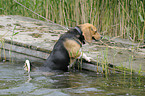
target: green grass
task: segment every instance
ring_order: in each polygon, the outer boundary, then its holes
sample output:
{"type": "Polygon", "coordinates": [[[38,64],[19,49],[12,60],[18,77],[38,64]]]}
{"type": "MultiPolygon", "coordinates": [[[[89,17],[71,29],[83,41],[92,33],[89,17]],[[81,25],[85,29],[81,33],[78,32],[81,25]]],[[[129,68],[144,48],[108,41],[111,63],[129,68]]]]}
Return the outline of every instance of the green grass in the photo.
{"type": "MultiPolygon", "coordinates": [[[[102,35],[107,35],[113,37],[117,37],[119,36],[123,38],[128,38],[133,41],[141,41],[141,42],[145,40],[145,9],[145,0],[17,0],[20,4],[19,4],[15,2],[16,0],[0,0],[0,15],[20,15],[37,19],[44,20],[48,19],[48,21],[51,20],[51,21],[64,26],[69,27],[73,27],[79,24],[88,22],[94,24],[102,35]],[[19,5],[22,4],[23,6],[19,5]],[[26,8],[23,7],[25,6],[26,8]]],[[[102,54],[102,57],[104,54],[104,59],[101,60],[103,71],[104,69],[106,76],[108,73],[108,68],[107,63],[108,55],[107,51],[109,49],[105,49],[107,50],[102,54]]],[[[130,58],[130,62],[131,70],[129,70],[132,74],[132,67],[131,63],[133,58],[131,56],[130,58]]],[[[1,41],[4,47],[4,44],[2,36],[0,38],[0,43],[1,41]]],[[[19,34],[13,32],[12,39],[14,35],[19,34]]],[[[124,74],[126,74],[127,70],[123,69],[124,70],[124,74]]],[[[141,74],[141,69],[140,67],[139,74],[141,74]]],[[[116,54],[114,53],[113,59],[114,58],[116,54]]],[[[1,24],[0,27],[4,27],[1,24]]],[[[115,73],[115,69],[114,67],[114,71],[115,73]]],[[[120,69],[123,67],[119,68],[120,69]]]]}
{"type": "Polygon", "coordinates": [[[102,35],[106,35],[110,36],[115,37],[119,36],[123,38],[128,38],[132,40],[133,41],[142,41],[144,40],[145,20],[144,21],[145,15],[144,9],[145,5],[145,0],[17,0],[20,3],[28,8],[29,9],[27,9],[15,2],[16,0],[0,0],[0,14],[3,15],[19,15],[26,16],[42,20],[46,20],[30,11],[31,10],[48,19],[58,24],[60,24],[69,27],[73,27],[79,24],[88,22],[94,24],[102,35]]]}
{"type": "MultiPolygon", "coordinates": [[[[7,31],[4,35],[0,35],[0,42],[2,46],[0,46],[0,61],[2,59],[1,57],[1,53],[3,49],[4,58],[5,62],[7,60],[6,56],[5,47],[5,41],[4,37],[9,33],[7,31]]],[[[11,54],[13,42],[13,36],[17,35],[18,34],[20,33],[18,32],[14,33],[16,32],[14,32],[16,28],[16,25],[13,30],[12,36],[10,37],[11,39],[11,48],[9,50],[9,54],[10,58],[9,61],[11,62],[12,61],[11,58],[11,54]]]]}

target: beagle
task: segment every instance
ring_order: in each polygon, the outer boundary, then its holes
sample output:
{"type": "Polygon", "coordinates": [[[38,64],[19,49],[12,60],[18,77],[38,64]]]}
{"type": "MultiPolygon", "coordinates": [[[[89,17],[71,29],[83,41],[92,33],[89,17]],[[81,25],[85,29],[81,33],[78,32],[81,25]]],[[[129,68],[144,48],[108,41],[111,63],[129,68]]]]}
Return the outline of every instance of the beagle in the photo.
{"type": "MultiPolygon", "coordinates": [[[[84,58],[85,60],[89,62],[91,61],[91,57],[87,57],[86,54],[82,53],[81,50],[82,45],[86,43],[86,42],[91,43],[92,43],[92,39],[97,40],[101,39],[101,36],[97,31],[96,27],[91,24],[87,23],[83,24],[81,24],[77,26],[76,27],[71,29],[67,32],[61,36],[54,46],[54,47],[51,53],[47,59],[42,66],[43,66],[43,68],[42,70],[48,71],[53,70],[57,70],[68,71],[69,67],[70,69],[74,63],[75,63],[76,59],[84,58]]],[[[28,62],[27,60],[26,64],[28,62]]]]}
{"type": "Polygon", "coordinates": [[[87,23],[79,25],[74,28],[70,29],[70,30],[61,36],[54,46],[54,47],[50,55],[47,59],[45,63],[44,64],[45,67],[48,67],[53,70],[60,70],[67,71],[68,69],[68,68],[72,67],[72,66],[74,63],[76,59],[84,58],[86,61],[90,62],[91,60],[91,58],[86,56],[85,54],[81,52],[81,48],[84,43],[85,45],[85,42],[92,43],[92,39],[98,40],[101,39],[101,36],[97,31],[96,27],[91,24],[87,23]]]}

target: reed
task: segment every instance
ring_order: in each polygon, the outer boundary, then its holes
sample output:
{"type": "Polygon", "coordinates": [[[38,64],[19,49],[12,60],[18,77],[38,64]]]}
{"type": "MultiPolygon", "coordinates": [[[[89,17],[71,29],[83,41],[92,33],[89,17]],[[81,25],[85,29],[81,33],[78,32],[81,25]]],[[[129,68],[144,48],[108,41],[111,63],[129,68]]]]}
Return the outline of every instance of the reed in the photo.
{"type": "Polygon", "coordinates": [[[16,0],[1,0],[0,3],[0,14],[7,15],[21,15],[30,17],[43,20],[45,19],[27,10],[29,9],[48,19],[58,24],[60,24],[69,27],[73,27],[81,23],[84,23],[88,22],[93,24],[97,27],[99,32],[104,35],[115,36],[115,37],[119,36],[123,38],[128,38],[132,40],[133,41],[143,41],[145,32],[144,33],[145,25],[145,20],[144,22],[145,14],[144,10],[145,4],[145,0],[17,0],[20,3],[28,8],[28,9],[27,9],[15,2],[16,0]]]}
{"type": "MultiPolygon", "coordinates": [[[[4,33],[6,34],[0,35],[0,44],[1,42],[0,51],[0,60],[2,60],[2,55],[1,57],[3,51],[4,57],[4,61],[8,60],[7,59],[6,54],[5,44],[5,40],[4,37],[5,37],[9,34],[9,30],[8,32],[4,33]]],[[[12,51],[13,40],[13,36],[17,35],[19,32],[15,32],[16,26],[14,26],[14,28],[12,32],[12,36],[10,37],[11,39],[11,48],[9,50],[9,58],[10,56],[9,60],[11,63],[12,59],[12,57],[11,59],[12,55],[11,52],[12,54],[11,50],[12,51]]]]}
{"type": "MultiPolygon", "coordinates": [[[[107,50],[102,51],[101,54],[102,57],[101,60],[102,74],[105,74],[106,77],[108,74],[108,70],[109,72],[108,67],[108,48],[105,49],[107,50]]],[[[98,63],[97,66],[98,68],[98,63]]]]}
{"type": "Polygon", "coordinates": [[[0,49],[0,60],[2,60],[2,52],[4,55],[4,60],[2,61],[6,61],[6,56],[4,42],[5,44],[5,40],[3,38],[7,33],[3,35],[0,35],[0,44],[1,42],[0,46],[1,44],[0,49]]]}
{"type": "MultiPolygon", "coordinates": [[[[0,46],[0,62],[2,59],[2,55],[1,57],[2,53],[2,46],[0,46]]],[[[2,43],[1,39],[0,42],[2,43]]]]}
{"type": "Polygon", "coordinates": [[[6,61],[7,60],[6,55],[4,43],[5,41],[4,39],[2,42],[2,48],[4,56],[4,60],[6,61]]]}

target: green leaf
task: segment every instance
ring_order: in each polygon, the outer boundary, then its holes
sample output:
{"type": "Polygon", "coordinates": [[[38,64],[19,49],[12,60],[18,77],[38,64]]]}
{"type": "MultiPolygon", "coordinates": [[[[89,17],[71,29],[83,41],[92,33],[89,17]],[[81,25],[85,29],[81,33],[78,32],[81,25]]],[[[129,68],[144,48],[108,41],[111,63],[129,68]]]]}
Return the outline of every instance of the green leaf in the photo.
{"type": "Polygon", "coordinates": [[[139,15],[141,22],[144,22],[144,20],[141,14],[139,12],[139,15]]]}
{"type": "Polygon", "coordinates": [[[18,34],[20,32],[16,32],[15,34],[14,32],[12,36],[14,36],[18,34]]]}

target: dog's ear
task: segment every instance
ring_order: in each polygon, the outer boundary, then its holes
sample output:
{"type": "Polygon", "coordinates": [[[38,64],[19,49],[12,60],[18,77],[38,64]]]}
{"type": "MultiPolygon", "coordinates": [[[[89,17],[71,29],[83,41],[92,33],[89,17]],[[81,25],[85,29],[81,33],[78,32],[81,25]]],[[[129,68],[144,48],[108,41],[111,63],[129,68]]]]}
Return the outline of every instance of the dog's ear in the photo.
{"type": "Polygon", "coordinates": [[[84,27],[82,29],[83,35],[85,39],[88,43],[92,43],[92,38],[91,27],[89,26],[84,27]]]}
{"type": "Polygon", "coordinates": [[[83,35],[85,39],[88,43],[92,43],[92,37],[94,37],[94,39],[98,40],[102,37],[101,36],[97,31],[97,28],[91,24],[87,23],[79,25],[78,24],[79,29],[80,27],[83,33],[83,35]]]}

